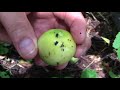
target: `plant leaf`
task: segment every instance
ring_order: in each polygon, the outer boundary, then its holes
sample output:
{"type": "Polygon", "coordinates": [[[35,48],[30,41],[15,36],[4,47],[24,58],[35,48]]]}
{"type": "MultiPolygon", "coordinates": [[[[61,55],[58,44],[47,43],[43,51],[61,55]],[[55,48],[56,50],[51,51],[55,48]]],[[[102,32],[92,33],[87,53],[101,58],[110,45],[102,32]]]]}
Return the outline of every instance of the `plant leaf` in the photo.
{"type": "Polygon", "coordinates": [[[115,37],[113,44],[113,48],[117,49],[120,48],[120,32],[116,35],[116,39],[115,37]]]}
{"type": "Polygon", "coordinates": [[[120,48],[117,50],[116,50],[118,58],[119,60],[120,58],[120,48]]]}
{"type": "Polygon", "coordinates": [[[0,54],[7,54],[9,50],[8,48],[4,47],[1,45],[0,46],[0,54]]]}
{"type": "Polygon", "coordinates": [[[81,75],[81,78],[97,78],[97,76],[98,76],[96,71],[88,68],[89,69],[84,70],[81,75]]]}
{"type": "Polygon", "coordinates": [[[71,65],[72,64],[78,63],[76,62],[80,59],[78,58],[72,57],[70,61],[71,65]]]}
{"type": "Polygon", "coordinates": [[[3,78],[10,78],[10,77],[7,72],[3,71],[0,72],[0,77],[3,78]]]}
{"type": "Polygon", "coordinates": [[[112,78],[120,78],[120,75],[115,75],[112,71],[111,69],[109,72],[109,76],[112,78]]]}
{"type": "Polygon", "coordinates": [[[101,36],[102,39],[109,45],[110,44],[110,40],[106,38],[101,36]]]}

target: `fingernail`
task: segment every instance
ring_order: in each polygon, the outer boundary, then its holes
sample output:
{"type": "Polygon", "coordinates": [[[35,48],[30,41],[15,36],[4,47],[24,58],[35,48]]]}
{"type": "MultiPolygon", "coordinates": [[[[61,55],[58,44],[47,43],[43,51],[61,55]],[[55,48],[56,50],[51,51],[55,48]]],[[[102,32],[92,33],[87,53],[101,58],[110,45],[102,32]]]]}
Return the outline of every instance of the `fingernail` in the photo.
{"type": "Polygon", "coordinates": [[[35,48],[35,44],[34,44],[32,39],[28,38],[25,38],[21,40],[19,44],[19,49],[20,47],[21,53],[24,57],[25,56],[31,55],[35,50],[36,46],[35,48]]]}

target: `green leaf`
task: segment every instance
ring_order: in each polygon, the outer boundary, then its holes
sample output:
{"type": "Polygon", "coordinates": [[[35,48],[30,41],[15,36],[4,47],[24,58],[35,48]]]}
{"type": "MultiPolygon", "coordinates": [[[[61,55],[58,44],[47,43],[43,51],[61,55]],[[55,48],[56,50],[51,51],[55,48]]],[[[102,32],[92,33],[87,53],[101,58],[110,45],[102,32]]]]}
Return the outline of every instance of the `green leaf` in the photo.
{"type": "Polygon", "coordinates": [[[113,48],[117,49],[120,48],[120,31],[116,36],[116,37],[113,43],[113,48]]]}
{"type": "Polygon", "coordinates": [[[33,63],[33,60],[31,59],[25,61],[28,61],[26,62],[33,63]]]}
{"type": "Polygon", "coordinates": [[[1,45],[0,46],[0,54],[7,54],[9,50],[8,48],[4,47],[1,45]]]}
{"type": "Polygon", "coordinates": [[[102,39],[109,45],[110,44],[110,40],[106,38],[101,36],[102,39]]]}
{"type": "Polygon", "coordinates": [[[112,70],[109,71],[109,76],[112,78],[120,78],[120,75],[118,75],[114,74],[112,70]]]}
{"type": "Polygon", "coordinates": [[[119,60],[120,58],[120,48],[117,50],[116,50],[118,58],[119,60]]]}
{"type": "Polygon", "coordinates": [[[3,78],[10,78],[9,74],[7,72],[3,71],[0,72],[0,77],[3,78]]]}
{"type": "Polygon", "coordinates": [[[81,78],[97,78],[97,76],[98,76],[96,71],[88,68],[89,69],[84,70],[81,75],[81,78]]]}
{"type": "Polygon", "coordinates": [[[74,57],[72,57],[70,61],[71,64],[73,64],[77,63],[79,59],[74,57]]]}

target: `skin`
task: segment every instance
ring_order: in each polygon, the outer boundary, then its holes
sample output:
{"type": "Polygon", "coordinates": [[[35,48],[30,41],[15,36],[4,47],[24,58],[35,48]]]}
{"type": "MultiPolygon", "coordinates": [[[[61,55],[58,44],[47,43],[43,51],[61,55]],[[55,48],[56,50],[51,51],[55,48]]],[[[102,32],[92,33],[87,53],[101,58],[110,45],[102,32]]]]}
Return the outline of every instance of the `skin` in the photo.
{"type": "MultiPolygon", "coordinates": [[[[47,66],[40,58],[38,54],[37,41],[37,40],[42,34],[48,30],[53,28],[57,28],[64,29],[69,31],[73,37],[74,41],[76,42],[77,46],[75,57],[79,57],[78,58],[82,55],[90,48],[91,44],[91,40],[86,35],[86,21],[82,14],[83,13],[77,12],[32,12],[34,13],[26,12],[0,12],[0,41],[3,41],[11,43],[14,45],[20,55],[25,59],[31,59],[35,58],[35,63],[40,66],[47,66]]],[[[67,66],[67,62],[66,64],[60,66],[54,67],[59,70],[63,69],[67,66]]]]}

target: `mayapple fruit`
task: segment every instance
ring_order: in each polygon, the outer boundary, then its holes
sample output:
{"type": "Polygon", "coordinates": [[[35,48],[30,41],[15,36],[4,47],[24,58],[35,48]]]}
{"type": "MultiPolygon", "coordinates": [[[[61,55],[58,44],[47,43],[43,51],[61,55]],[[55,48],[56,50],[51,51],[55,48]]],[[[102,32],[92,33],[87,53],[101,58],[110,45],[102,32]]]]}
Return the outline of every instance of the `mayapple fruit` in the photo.
{"type": "Polygon", "coordinates": [[[70,61],[72,57],[73,57],[76,51],[76,44],[73,39],[73,38],[69,32],[65,30],[61,29],[51,29],[47,31],[48,32],[43,33],[41,37],[38,40],[38,46],[40,58],[46,63],[49,65],[54,66],[56,66],[64,64],[70,61]]]}

